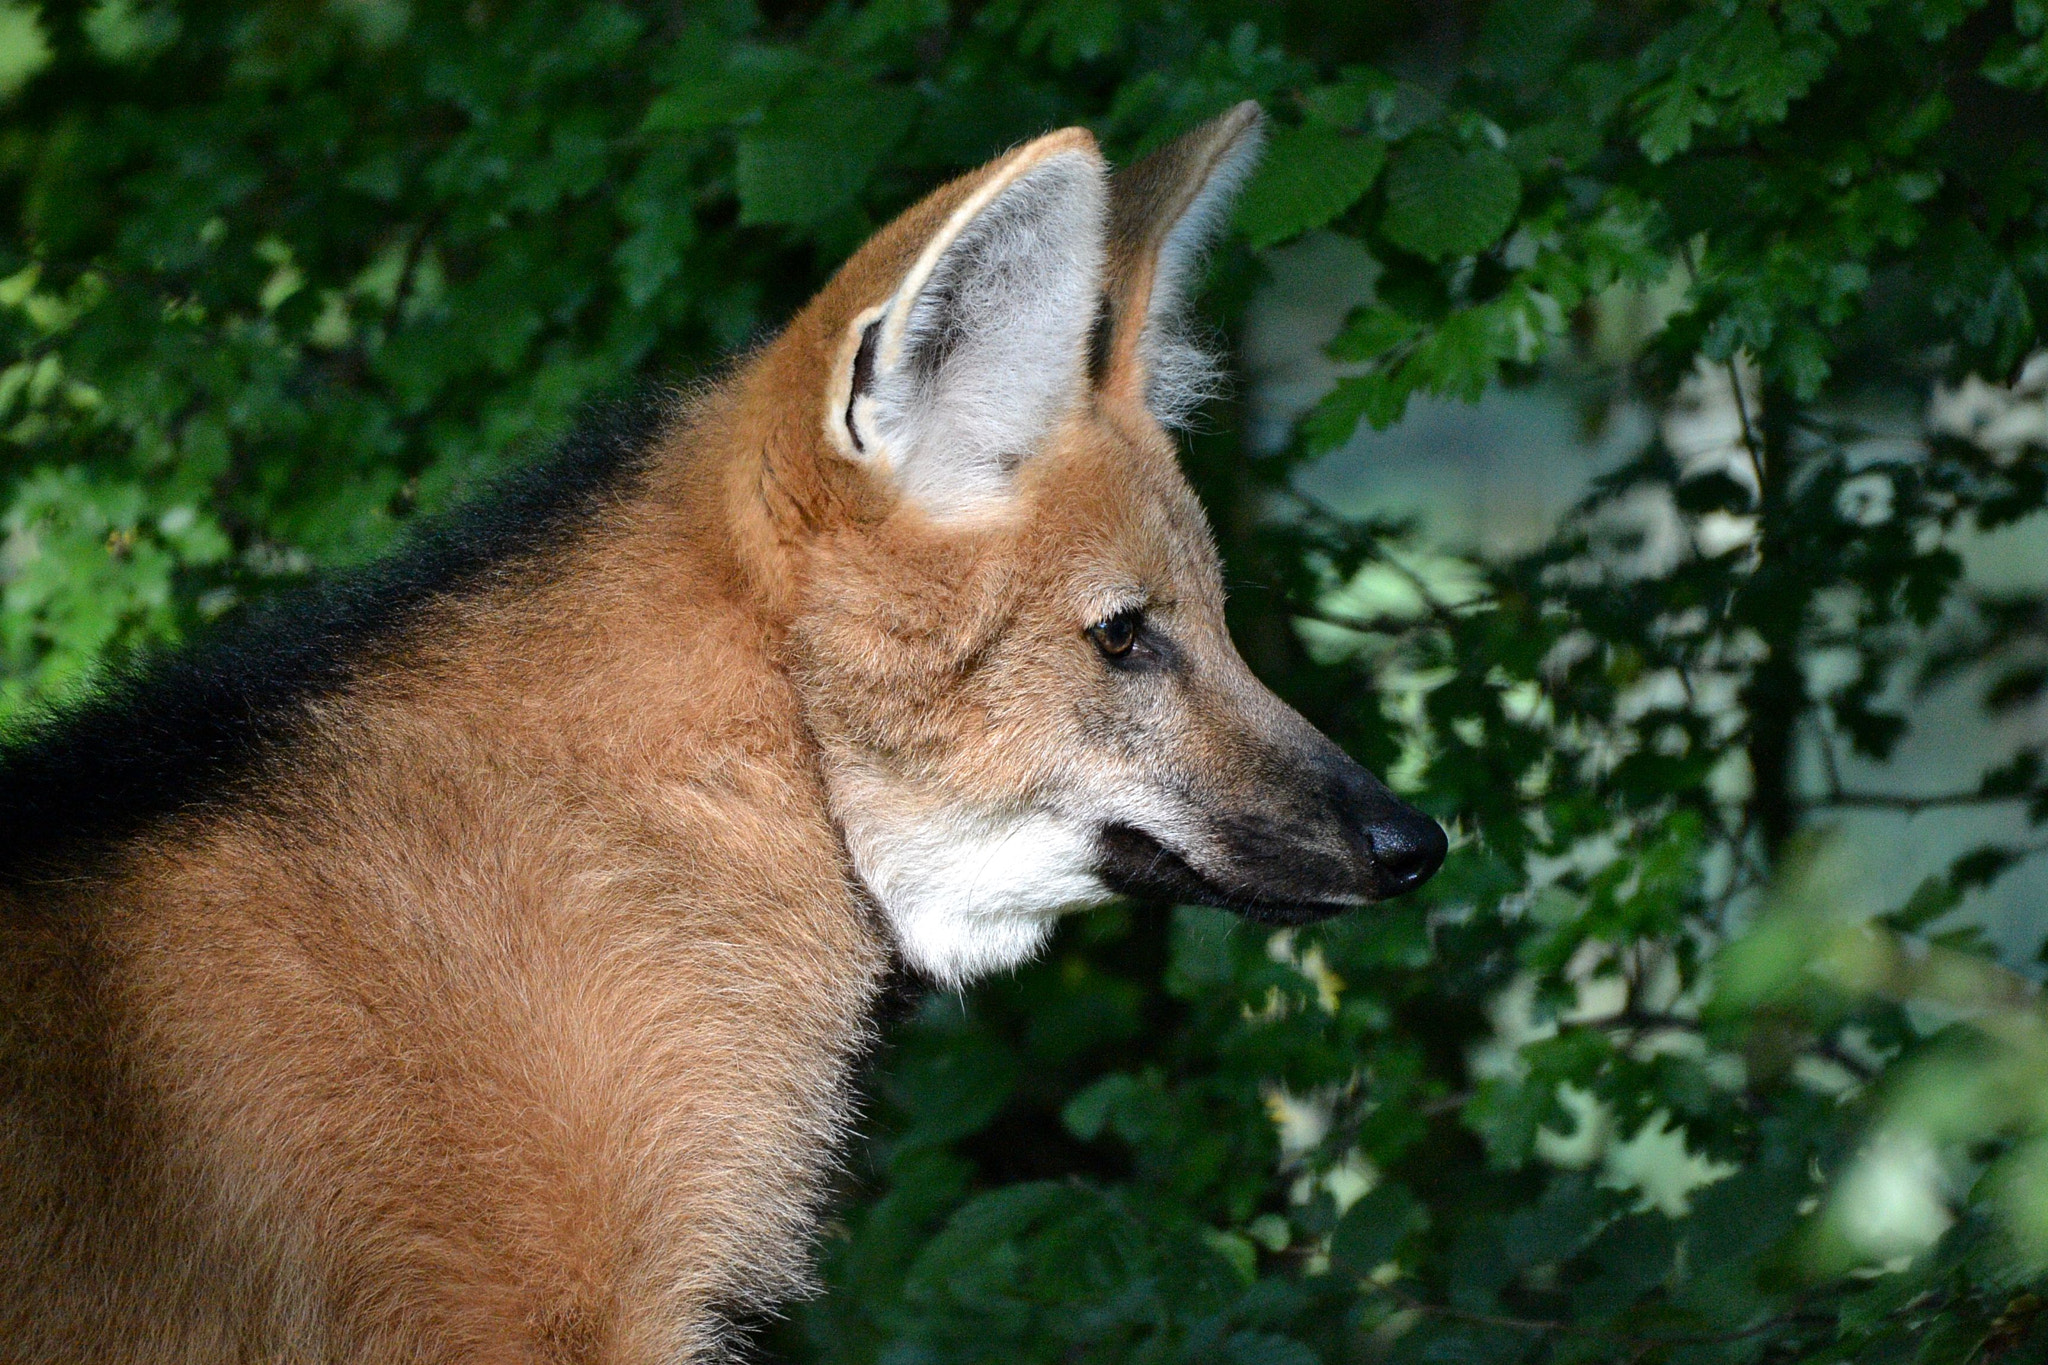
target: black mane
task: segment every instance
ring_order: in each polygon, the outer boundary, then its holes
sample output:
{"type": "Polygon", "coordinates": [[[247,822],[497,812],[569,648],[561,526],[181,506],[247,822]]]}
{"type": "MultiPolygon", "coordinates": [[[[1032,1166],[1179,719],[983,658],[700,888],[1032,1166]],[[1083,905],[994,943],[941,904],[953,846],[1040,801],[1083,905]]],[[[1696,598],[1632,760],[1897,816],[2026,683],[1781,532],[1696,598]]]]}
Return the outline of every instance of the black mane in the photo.
{"type": "Polygon", "coordinates": [[[312,702],[346,685],[369,649],[397,634],[434,600],[476,590],[560,544],[633,484],[672,406],[663,394],[650,393],[600,407],[547,460],[496,483],[488,494],[427,525],[390,559],[293,591],[222,625],[189,647],[148,655],[104,681],[83,702],[21,727],[0,744],[0,886],[75,874],[94,856],[166,817],[228,806],[264,761],[289,746],[312,702]]]}

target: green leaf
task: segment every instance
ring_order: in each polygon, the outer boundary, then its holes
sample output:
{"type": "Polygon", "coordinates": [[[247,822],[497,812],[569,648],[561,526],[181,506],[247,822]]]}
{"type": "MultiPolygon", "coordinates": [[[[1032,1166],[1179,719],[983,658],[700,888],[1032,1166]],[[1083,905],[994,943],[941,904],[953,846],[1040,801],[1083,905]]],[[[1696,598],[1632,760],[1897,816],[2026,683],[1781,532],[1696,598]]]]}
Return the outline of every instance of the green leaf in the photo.
{"type": "Polygon", "coordinates": [[[0,0],[0,101],[10,98],[52,61],[53,53],[39,22],[39,6],[14,0],[0,0]]]}
{"type": "Polygon", "coordinates": [[[1512,224],[1521,199],[1520,177],[1507,157],[1485,146],[1461,149],[1443,136],[1424,136],[1399,148],[1387,172],[1381,232],[1394,244],[1430,260],[1475,254],[1494,245],[1512,224]]]}
{"type": "Polygon", "coordinates": [[[1274,134],[1261,165],[1243,194],[1236,220],[1254,248],[1265,248],[1327,223],[1359,200],[1376,180],[1386,159],[1385,144],[1375,137],[1314,126],[1281,130],[1274,134]]]}
{"type": "Polygon", "coordinates": [[[683,42],[673,85],[651,101],[640,123],[643,132],[690,133],[727,124],[751,115],[796,83],[813,65],[805,55],[783,48],[747,44],[728,47],[714,35],[698,32],[683,42]]]}
{"type": "Polygon", "coordinates": [[[1400,379],[1410,388],[1475,402],[1498,372],[1498,362],[1514,354],[1514,336],[1508,330],[1511,319],[1501,300],[1452,313],[1418,341],[1400,366],[1400,379]]]}
{"type": "Polygon", "coordinates": [[[944,1045],[916,1050],[899,1059],[892,1076],[894,1097],[911,1121],[899,1140],[902,1145],[937,1145],[983,1129],[1009,1100],[1017,1078],[1016,1061],[1009,1051],[983,1034],[969,1032],[947,1038],[944,1045]]]}
{"type": "Polygon", "coordinates": [[[1377,429],[1383,429],[1400,419],[1412,388],[1387,375],[1371,374],[1343,378],[1317,404],[1302,421],[1303,437],[1310,453],[1322,453],[1339,448],[1351,439],[1363,419],[1377,429]]]}
{"type": "Polygon", "coordinates": [[[735,174],[744,225],[814,225],[853,205],[878,164],[901,140],[915,116],[916,97],[899,89],[874,88],[813,94],[771,110],[759,126],[741,135],[736,150],[735,174]]]}
{"type": "Polygon", "coordinates": [[[1690,80],[1674,78],[1650,89],[1640,100],[1641,112],[1638,143],[1651,164],[1660,164],[1690,148],[1695,125],[1712,119],[1712,113],[1690,80]]]}
{"type": "Polygon", "coordinates": [[[1027,51],[1044,51],[1056,67],[1067,68],[1084,61],[1095,61],[1118,48],[1131,19],[1122,0],[1049,0],[1035,7],[1020,36],[1020,45],[1027,51]]]}
{"type": "Polygon", "coordinates": [[[1917,932],[1954,910],[1962,898],[1956,873],[1953,867],[1950,877],[1926,877],[1901,908],[1882,917],[1883,922],[1893,929],[1908,933],[1917,932]]]}
{"type": "Polygon", "coordinates": [[[1236,918],[1223,911],[1194,906],[1179,906],[1173,910],[1170,941],[1170,955],[1163,984],[1170,993],[1181,998],[1194,998],[1229,987],[1234,971],[1233,939],[1240,932],[1236,918]]]}
{"type": "Polygon", "coordinates": [[[2048,84],[2048,45],[2041,41],[2019,42],[2009,36],[2001,39],[1984,61],[1982,71],[1985,78],[1995,84],[2019,90],[2038,91],[2048,84]]]}
{"type": "Polygon", "coordinates": [[[1502,0],[1487,7],[1475,54],[1476,60],[1506,80],[1527,83],[1549,79],[1571,54],[1572,44],[1596,13],[1591,0],[1502,0]]]}
{"type": "Polygon", "coordinates": [[[946,23],[949,9],[948,0],[869,0],[848,28],[843,49],[849,52],[866,52],[887,42],[909,37],[946,23]]]}
{"type": "Polygon", "coordinates": [[[1233,1335],[1225,1344],[1224,1359],[1231,1365],[1322,1365],[1315,1351],[1300,1341],[1274,1334],[1245,1332],[1233,1335]]]}
{"type": "Polygon", "coordinates": [[[1298,97],[1304,112],[1311,122],[1335,128],[1350,128],[1362,123],[1378,103],[1392,99],[1395,85],[1392,79],[1370,67],[1357,66],[1344,69],[1342,80],[1305,91],[1298,97]]]}
{"type": "Polygon", "coordinates": [[[1410,1234],[1428,1225],[1428,1213],[1404,1185],[1391,1181],[1383,1181],[1348,1209],[1332,1235],[1329,1254],[1333,1264],[1358,1275],[1368,1275],[1394,1257],[1402,1241],[1410,1234]]]}
{"type": "Polygon", "coordinates": [[[1678,1237],[1682,1225],[1656,1213],[1638,1213],[1619,1219],[1608,1226],[1591,1246],[1588,1259],[1597,1270],[1574,1290],[1574,1306],[1582,1316],[1599,1322],[1627,1308],[1641,1296],[1665,1283],[1680,1263],[1678,1237]]]}
{"type": "MultiPolygon", "coordinates": [[[[2001,875],[2021,859],[2022,854],[2013,849],[1992,845],[1977,848],[1958,856],[1951,864],[1949,879],[1958,890],[1988,887],[2001,875]]],[[[1914,924],[1900,926],[1916,930],[1939,915],[1931,915],[1914,924]]],[[[1950,903],[1951,907],[1960,898],[1959,894],[1950,903]]]]}
{"type": "Polygon", "coordinates": [[[1395,310],[1382,306],[1369,306],[1356,312],[1343,330],[1325,349],[1330,358],[1341,362],[1354,363],[1375,360],[1416,337],[1423,330],[1421,324],[1395,310]]]}
{"type": "Polygon", "coordinates": [[[1526,1358],[1526,1334],[1497,1327],[1474,1326],[1450,1322],[1424,1321],[1403,1334],[1387,1359],[1395,1365],[1497,1365],[1526,1358]]]}
{"type": "Polygon", "coordinates": [[[1249,1284],[1256,1278],[1257,1252],[1253,1243],[1242,1235],[1211,1228],[1202,1228],[1201,1233],[1203,1243],[1226,1261],[1242,1282],[1249,1284]]]}
{"type": "Polygon", "coordinates": [[[97,0],[82,17],[80,26],[95,50],[108,61],[117,64],[140,63],[175,41],[182,26],[178,14],[168,5],[139,4],[136,0],[97,0]]]}
{"type": "Polygon", "coordinates": [[[1100,1135],[1116,1108],[1131,1099],[1137,1093],[1137,1082],[1131,1076],[1119,1073],[1103,1077],[1073,1097],[1062,1111],[1062,1122],[1068,1130],[1083,1141],[1091,1141],[1100,1135]]]}
{"type": "Polygon", "coordinates": [[[1483,1140],[1493,1170],[1516,1170],[1527,1162],[1533,1150],[1537,1129],[1547,1124],[1560,1124],[1566,1113],[1557,1100],[1554,1085],[1542,1082],[1518,1083],[1500,1080],[1483,1080],[1463,1109],[1464,1125],[1483,1140]]]}
{"type": "Polygon", "coordinates": [[[681,271],[684,254],[695,239],[696,228],[692,210],[692,185],[681,173],[681,166],[672,158],[649,159],[636,181],[618,198],[617,211],[623,219],[635,225],[635,230],[613,254],[621,286],[630,306],[644,307],[681,271]]]}
{"type": "Polygon", "coordinates": [[[1694,1197],[1692,1215],[1685,1227],[1688,1269],[1696,1273],[1711,1267],[1746,1264],[1788,1233],[1800,1216],[1800,1203],[1813,1189],[1806,1168],[1786,1160],[1762,1160],[1705,1189],[1694,1197]]]}

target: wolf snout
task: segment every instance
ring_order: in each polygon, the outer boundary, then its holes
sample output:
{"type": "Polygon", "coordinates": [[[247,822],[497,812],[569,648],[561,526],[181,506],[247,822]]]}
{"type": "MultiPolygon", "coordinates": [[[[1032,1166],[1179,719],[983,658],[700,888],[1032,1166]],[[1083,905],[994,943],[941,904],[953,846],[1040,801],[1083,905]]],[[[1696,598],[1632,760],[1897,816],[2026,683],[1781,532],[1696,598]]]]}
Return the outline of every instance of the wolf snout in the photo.
{"type": "Polygon", "coordinates": [[[1364,832],[1377,899],[1399,895],[1423,885],[1441,866],[1448,850],[1447,834],[1435,820],[1405,805],[1398,812],[1381,817],[1365,827],[1364,832]]]}
{"type": "Polygon", "coordinates": [[[1378,901],[1421,887],[1441,866],[1448,850],[1448,838],[1438,822],[1394,795],[1378,778],[1332,745],[1322,753],[1323,795],[1357,863],[1369,897],[1378,901]]]}
{"type": "Polygon", "coordinates": [[[1198,838],[1199,850],[1185,854],[1171,843],[1133,825],[1113,824],[1099,834],[1099,875],[1113,891],[1142,898],[1188,901],[1236,910],[1262,922],[1290,925],[1310,922],[1411,891],[1426,882],[1444,862],[1448,838],[1436,821],[1381,789],[1371,802],[1331,804],[1308,810],[1280,803],[1278,809],[1211,812],[1198,838]]]}

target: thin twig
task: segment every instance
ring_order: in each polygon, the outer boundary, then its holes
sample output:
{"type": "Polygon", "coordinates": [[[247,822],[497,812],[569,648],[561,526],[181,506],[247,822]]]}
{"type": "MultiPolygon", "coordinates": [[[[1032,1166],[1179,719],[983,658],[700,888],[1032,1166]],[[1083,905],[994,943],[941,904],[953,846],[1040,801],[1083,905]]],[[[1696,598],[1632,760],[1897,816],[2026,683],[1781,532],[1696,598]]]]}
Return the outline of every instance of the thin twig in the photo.
{"type": "Polygon", "coordinates": [[[1833,795],[1840,795],[1844,788],[1841,778],[1834,738],[1834,732],[1830,726],[1822,724],[1819,729],[1821,751],[1827,776],[1829,792],[1833,795]]]}
{"type": "MultiPolygon", "coordinates": [[[[1705,1024],[1697,1018],[1653,1011],[1644,1011],[1629,1007],[1617,1013],[1596,1018],[1562,1021],[1570,1026],[1603,1029],[1615,1028],[1627,1029],[1640,1034],[1666,1030],[1696,1034],[1704,1034],[1705,1024]]],[[[1803,1049],[1835,1063],[1864,1083],[1874,1080],[1877,1072],[1871,1065],[1844,1050],[1839,1043],[1830,1039],[1816,1038],[1803,1049]]]]}
{"type": "Polygon", "coordinates": [[[1824,796],[1807,804],[1817,807],[1884,809],[1910,814],[1930,809],[1992,804],[2029,799],[2034,792],[1988,793],[1981,790],[1921,795],[1894,793],[1849,791],[1844,788],[1839,768],[1832,729],[1823,726],[1820,731],[1820,743],[1828,790],[1824,796]]]}
{"type": "Polygon", "coordinates": [[[1368,1281],[1364,1283],[1395,1299],[1408,1309],[1432,1317],[1512,1330],[1573,1336],[1608,1341],[1645,1350],[1676,1346],[1718,1345],[1743,1340],[1801,1321],[1826,1321],[1826,1315],[1795,1310],[1769,1318],[1745,1328],[1715,1333],[1691,1333],[1667,1335],[1634,1335],[1565,1321],[1476,1312],[1428,1303],[1397,1287],[1368,1281]]]}
{"type": "Polygon", "coordinates": [[[1867,792],[1836,791],[1808,804],[1818,807],[1885,809],[1910,814],[1932,809],[1972,806],[2027,800],[2035,794],[2030,792],[2005,793],[1955,792],[1918,796],[1906,794],[1867,792]]]}
{"type": "Polygon", "coordinates": [[[1743,447],[1749,458],[1756,481],[1758,504],[1762,505],[1764,484],[1763,457],[1753,430],[1738,364],[1735,357],[1731,356],[1726,365],[1731,385],[1731,391],[1741,427],[1743,447]]]}
{"type": "Polygon", "coordinates": [[[1434,617],[1446,624],[1454,624],[1458,619],[1453,608],[1436,596],[1433,590],[1418,572],[1403,563],[1382,546],[1376,546],[1373,551],[1373,557],[1393,570],[1408,582],[1434,617]]]}
{"type": "Polygon", "coordinates": [[[1811,1044],[1811,1050],[1818,1055],[1837,1064],[1857,1079],[1859,1083],[1867,1084],[1876,1078],[1878,1069],[1847,1052],[1835,1040],[1821,1039],[1811,1044]]]}
{"type": "Polygon", "coordinates": [[[429,237],[438,225],[439,214],[430,214],[421,223],[408,244],[386,318],[386,333],[394,332],[403,321],[403,313],[414,291],[417,275],[429,237]]]}
{"type": "MultiPolygon", "coordinates": [[[[1757,482],[1757,496],[1760,505],[1763,497],[1764,474],[1762,457],[1749,413],[1736,357],[1731,355],[1726,365],[1731,384],[1731,390],[1741,427],[1743,445],[1757,482]]],[[[1696,287],[1701,279],[1690,241],[1679,243],[1679,253],[1691,284],[1696,287]]]]}
{"type": "Polygon", "coordinates": [[[1390,613],[1384,613],[1370,617],[1355,617],[1339,613],[1290,607],[1290,613],[1297,618],[1359,633],[1393,635],[1407,634],[1431,624],[1430,620],[1390,613]]]}

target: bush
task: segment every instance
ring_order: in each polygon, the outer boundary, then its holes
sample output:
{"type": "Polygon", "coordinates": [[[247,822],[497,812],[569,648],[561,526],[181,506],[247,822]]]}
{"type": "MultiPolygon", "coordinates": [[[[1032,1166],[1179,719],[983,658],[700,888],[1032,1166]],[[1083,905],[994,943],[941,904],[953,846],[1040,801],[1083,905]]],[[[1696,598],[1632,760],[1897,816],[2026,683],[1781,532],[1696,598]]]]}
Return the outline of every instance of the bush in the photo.
{"type": "Polygon", "coordinates": [[[1312,930],[1271,935],[1201,908],[1123,907],[1072,922],[1044,962],[964,996],[930,995],[895,1023],[871,1080],[871,1125],[825,1251],[830,1291],[768,1331],[772,1350],[815,1361],[1869,1360],[1975,1361],[2038,1345],[2048,1237],[2048,1046],[2031,989],[1946,916],[2036,848],[1991,846],[1888,904],[1859,901],[1823,831],[1829,809],[2011,803],[2048,818],[2040,754],[2020,747],[1966,790],[1909,796],[1844,787],[1835,754],[1893,752],[1912,686],[1967,674],[2005,711],[2035,706],[2047,678],[2042,599],[1971,586],[1957,540],[2035,515],[2048,491],[2048,367],[2029,363],[2048,296],[2048,15],[2036,0],[1734,0],[1613,6],[1558,0],[1425,7],[1108,0],[660,6],[537,0],[42,4],[0,3],[0,183],[13,229],[0,251],[0,427],[6,439],[0,702],[15,712],[66,693],[104,661],[178,637],[311,570],[376,554],[411,520],[544,447],[595,394],[705,372],[787,314],[852,246],[925,187],[1048,125],[1087,122],[1122,161],[1240,98],[1264,101],[1276,130],[1208,282],[1213,322],[1234,329],[1274,247],[1314,230],[1352,237],[1373,263],[1370,295],[1328,349],[1343,369],[1281,456],[1251,459],[1222,409],[1185,455],[1240,581],[1233,626],[1255,666],[1310,717],[1456,828],[1459,847],[1424,894],[1312,930]],[[1545,546],[1512,561],[1452,563],[1404,525],[1341,516],[1295,493],[1291,471],[1425,394],[1467,397],[1541,373],[1586,395],[1716,396],[1737,429],[1713,449],[1657,442],[1605,476],[1545,546]],[[1868,415],[1939,386],[1949,395],[1925,438],[1874,444],[1868,415]]]}

